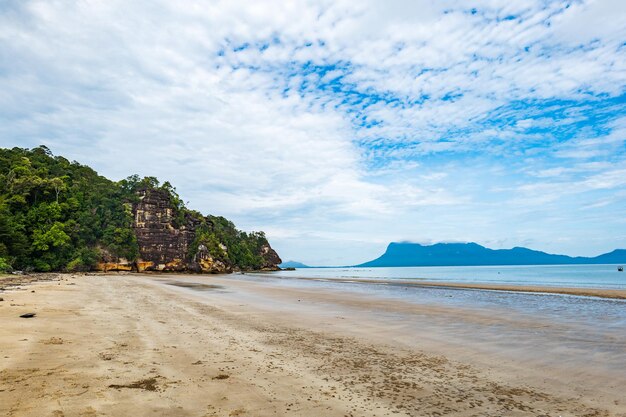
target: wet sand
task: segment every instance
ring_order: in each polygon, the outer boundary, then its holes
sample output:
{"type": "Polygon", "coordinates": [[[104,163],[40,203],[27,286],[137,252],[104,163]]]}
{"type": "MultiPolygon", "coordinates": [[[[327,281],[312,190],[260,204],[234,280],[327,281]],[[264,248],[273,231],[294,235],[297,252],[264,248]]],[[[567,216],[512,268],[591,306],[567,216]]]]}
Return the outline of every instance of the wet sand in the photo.
{"type": "Polygon", "coordinates": [[[0,415],[15,416],[442,416],[626,416],[626,406],[621,391],[626,381],[621,372],[564,362],[553,367],[539,366],[503,352],[503,356],[487,354],[472,341],[466,346],[445,343],[448,336],[442,323],[513,328],[534,325],[529,318],[496,316],[487,312],[410,305],[384,300],[376,301],[358,294],[276,287],[267,283],[243,281],[235,276],[96,275],[92,276],[63,276],[60,281],[30,282],[0,293],[0,403],[0,415]],[[438,327],[408,330],[397,317],[427,319],[438,327]],[[22,320],[18,315],[35,311],[36,317],[22,320]]]}
{"type": "Polygon", "coordinates": [[[353,282],[357,282],[384,285],[397,285],[419,287],[431,287],[454,288],[521,292],[536,293],[559,294],[605,298],[620,299],[626,299],[626,290],[612,289],[577,288],[542,286],[516,285],[483,284],[443,282],[439,282],[420,280],[411,280],[395,279],[391,280],[348,278],[333,278],[332,280],[323,278],[294,277],[291,279],[297,279],[318,281],[353,282]]]}

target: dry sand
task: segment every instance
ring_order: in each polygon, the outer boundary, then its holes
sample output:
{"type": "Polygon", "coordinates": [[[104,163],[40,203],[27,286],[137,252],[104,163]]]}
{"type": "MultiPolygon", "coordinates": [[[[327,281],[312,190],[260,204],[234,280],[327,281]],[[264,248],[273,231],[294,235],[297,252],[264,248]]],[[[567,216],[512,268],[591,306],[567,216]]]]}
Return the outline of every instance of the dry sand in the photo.
{"type": "MultiPolygon", "coordinates": [[[[314,295],[299,290],[271,291],[259,283],[240,282],[232,277],[178,277],[130,275],[62,276],[60,280],[31,283],[0,292],[0,394],[0,416],[424,416],[626,416],[621,380],[611,379],[602,383],[603,373],[578,375],[574,369],[557,374],[518,362],[496,363],[469,348],[465,351],[429,343],[404,343],[400,331],[375,321],[359,326],[364,317],[343,306],[343,316],[336,316],[327,308],[340,300],[354,306],[369,302],[350,295],[315,293],[316,299],[299,310],[282,306],[281,300],[298,303],[294,298],[314,295]],[[35,311],[36,317],[25,320],[18,315],[35,311]]],[[[444,310],[432,309],[410,314],[428,314],[448,320],[455,320],[444,310]]],[[[393,312],[396,306],[382,304],[372,308],[393,312]]]]}

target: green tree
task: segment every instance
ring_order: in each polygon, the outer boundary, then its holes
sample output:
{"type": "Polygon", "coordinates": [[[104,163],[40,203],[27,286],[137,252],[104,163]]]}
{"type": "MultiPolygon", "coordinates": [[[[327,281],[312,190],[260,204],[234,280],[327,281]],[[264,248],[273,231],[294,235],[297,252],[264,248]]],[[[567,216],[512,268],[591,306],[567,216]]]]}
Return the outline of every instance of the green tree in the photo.
{"type": "Polygon", "coordinates": [[[70,245],[71,240],[69,236],[65,233],[63,224],[59,222],[55,222],[50,228],[34,230],[32,248],[37,251],[47,251],[56,248],[62,248],[70,245]]]}

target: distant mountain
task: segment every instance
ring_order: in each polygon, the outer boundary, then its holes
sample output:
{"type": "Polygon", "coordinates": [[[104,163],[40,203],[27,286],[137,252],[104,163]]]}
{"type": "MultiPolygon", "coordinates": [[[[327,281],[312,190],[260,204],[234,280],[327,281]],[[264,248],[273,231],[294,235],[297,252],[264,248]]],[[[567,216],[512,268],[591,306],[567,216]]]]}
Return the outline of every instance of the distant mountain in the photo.
{"type": "Polygon", "coordinates": [[[572,257],[564,255],[555,255],[520,247],[496,250],[487,248],[475,243],[442,243],[431,245],[423,245],[415,243],[401,243],[391,242],[387,248],[386,252],[377,259],[356,266],[359,267],[389,267],[412,266],[466,266],[489,265],[540,265],[563,264],[603,264],[626,263],[626,249],[617,249],[612,252],[594,257],[572,257]]]}
{"type": "Polygon", "coordinates": [[[609,253],[603,254],[593,258],[588,258],[594,261],[588,263],[601,264],[619,264],[626,263],[626,249],[617,249],[609,253]]]}
{"type": "Polygon", "coordinates": [[[287,261],[277,265],[281,268],[310,268],[310,266],[304,264],[296,261],[287,261]]]}

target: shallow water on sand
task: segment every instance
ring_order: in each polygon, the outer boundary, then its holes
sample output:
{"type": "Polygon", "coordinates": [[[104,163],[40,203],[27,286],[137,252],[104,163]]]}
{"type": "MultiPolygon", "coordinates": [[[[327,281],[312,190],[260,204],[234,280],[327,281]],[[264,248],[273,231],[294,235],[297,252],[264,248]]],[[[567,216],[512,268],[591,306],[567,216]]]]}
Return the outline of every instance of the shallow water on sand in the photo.
{"type": "Polygon", "coordinates": [[[270,274],[281,277],[303,277],[335,279],[357,278],[364,279],[409,279],[463,283],[501,284],[512,285],[533,285],[581,288],[626,289],[626,272],[618,272],[618,265],[605,264],[607,265],[533,265],[511,266],[466,266],[444,267],[405,267],[383,268],[304,268],[293,271],[277,271],[270,274]]]}
{"type": "MultiPolygon", "coordinates": [[[[611,372],[626,366],[626,300],[544,293],[529,293],[458,288],[409,286],[391,281],[387,284],[360,281],[354,282],[289,278],[282,275],[267,274],[251,275],[232,275],[232,279],[256,282],[269,291],[268,295],[248,294],[259,302],[264,297],[272,298],[271,289],[302,292],[304,302],[307,294],[321,294],[315,303],[294,302],[291,307],[280,298],[283,309],[297,308],[299,313],[329,315],[351,315],[386,328],[395,339],[415,344],[425,337],[442,342],[487,352],[502,354],[507,357],[551,364],[560,364],[577,368],[602,368],[611,372]],[[341,300],[344,295],[360,300],[354,303],[341,300]],[[322,294],[333,294],[332,299],[325,299],[322,294]]],[[[231,294],[235,297],[244,295],[238,292],[231,294]]]]}

